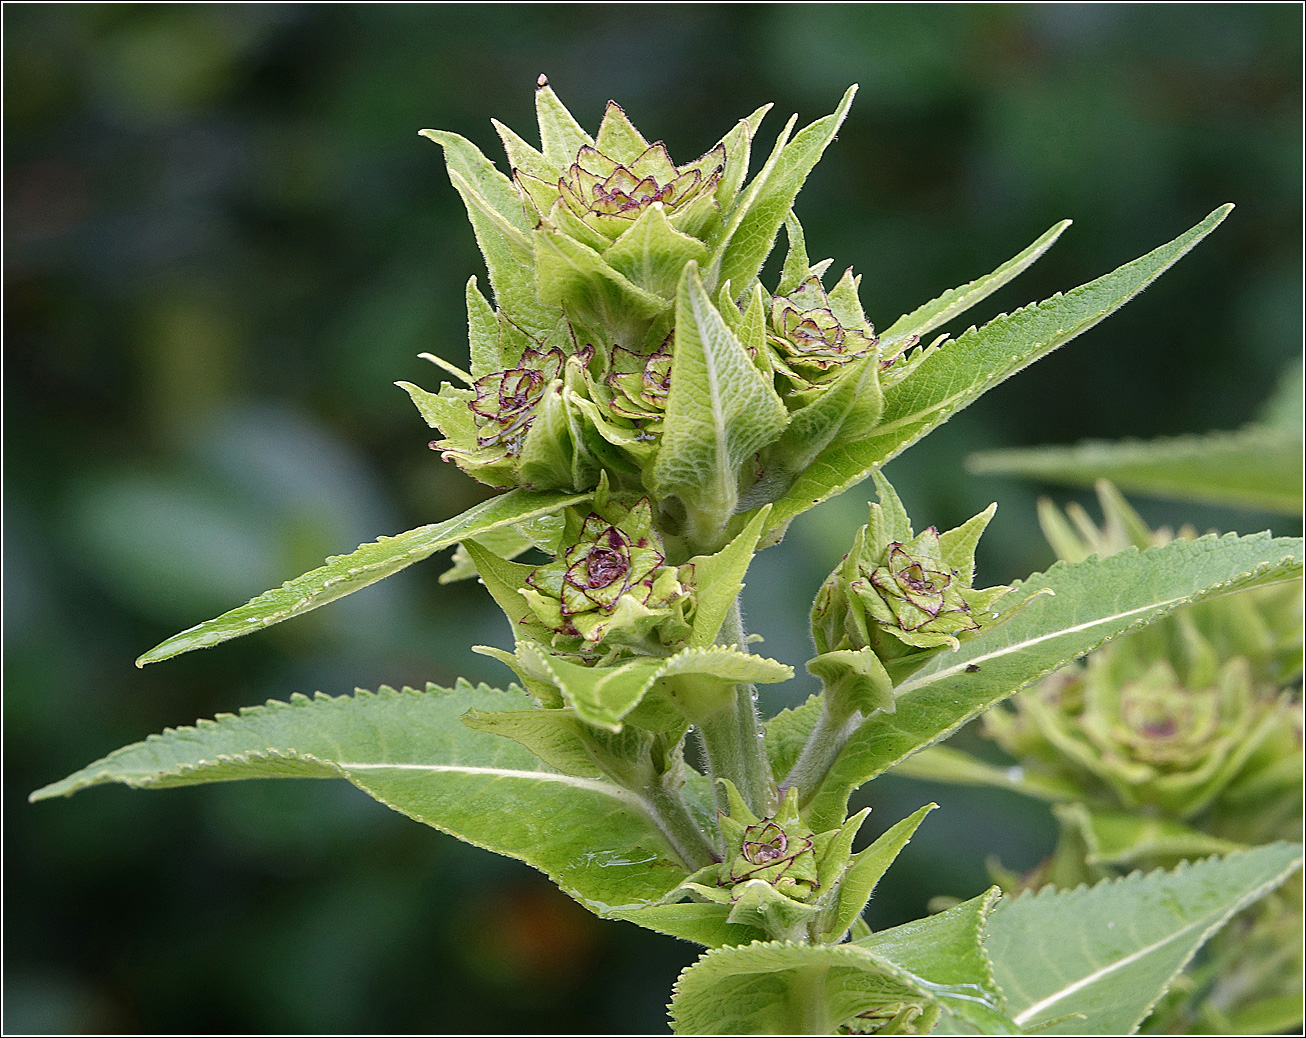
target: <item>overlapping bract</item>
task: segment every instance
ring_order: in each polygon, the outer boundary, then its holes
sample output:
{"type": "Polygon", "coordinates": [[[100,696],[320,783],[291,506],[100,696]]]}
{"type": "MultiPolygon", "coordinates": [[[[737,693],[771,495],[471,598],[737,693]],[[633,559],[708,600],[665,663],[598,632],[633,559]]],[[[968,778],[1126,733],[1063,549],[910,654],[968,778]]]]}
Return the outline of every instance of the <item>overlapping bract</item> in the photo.
{"type": "Polygon", "coordinates": [[[490,485],[589,490],[605,469],[617,491],[650,496],[658,518],[687,513],[691,550],[720,547],[719,526],[781,493],[799,470],[840,436],[854,436],[875,424],[881,406],[877,341],[857,299],[857,280],[849,271],[828,294],[819,279],[828,264],[809,265],[797,221],[789,211],[794,197],[847,111],[851,90],[838,111],[790,138],[792,120],[756,177],[746,185],[751,145],[766,108],[741,121],[701,158],[676,166],[662,142],[648,143],[616,103],[609,104],[595,138],[585,132],[545,83],[535,97],[542,144],[537,148],[497,123],[511,169],[501,174],[469,141],[450,133],[423,131],[445,148],[451,180],[463,197],[490,270],[494,308],[470,285],[468,303],[472,363],[467,388],[446,386],[435,395],[403,383],[429,423],[444,434],[432,447],[490,485]],[[789,256],[774,300],[756,279],[782,223],[788,227],[789,256]],[[716,391],[739,383],[750,380],[746,411],[731,415],[716,391]],[[682,432],[674,443],[663,439],[669,414],[682,432]]]}

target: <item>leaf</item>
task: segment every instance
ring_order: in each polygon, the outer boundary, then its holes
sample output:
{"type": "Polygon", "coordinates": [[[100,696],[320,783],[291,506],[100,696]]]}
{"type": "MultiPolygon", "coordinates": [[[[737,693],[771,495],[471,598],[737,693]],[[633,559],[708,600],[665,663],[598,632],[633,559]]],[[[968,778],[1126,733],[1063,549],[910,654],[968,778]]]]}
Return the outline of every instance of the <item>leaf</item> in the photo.
{"type": "Polygon", "coordinates": [[[1076,803],[1053,808],[1063,827],[1075,829],[1081,836],[1087,851],[1084,861],[1090,865],[1122,866],[1173,863],[1183,859],[1194,860],[1214,854],[1222,854],[1241,849],[1241,845],[1191,828],[1177,821],[1121,812],[1101,811],[1076,803]]]}
{"type": "Polygon", "coordinates": [[[847,113],[857,89],[855,85],[848,89],[834,113],[814,122],[794,136],[750,185],[730,219],[713,259],[714,285],[729,280],[738,292],[746,291],[757,276],[794,201],[805,180],[835,136],[847,113]]]}
{"type": "Polygon", "coordinates": [[[1021,766],[999,767],[948,746],[932,745],[921,750],[894,766],[894,775],[922,780],[972,786],[992,786],[1017,792],[1047,801],[1062,801],[1074,799],[1082,794],[1078,784],[1055,776],[1029,773],[1021,766]]]}
{"type": "Polygon", "coordinates": [[[136,662],[139,667],[196,649],[208,647],[302,614],[361,589],[466,538],[520,522],[587,499],[588,495],[515,489],[477,505],[457,517],[363,545],[350,554],[328,558],[324,565],[257,597],[241,606],[171,637],[140,657],[136,662]]]}
{"type": "Polygon", "coordinates": [[[991,273],[945,293],[909,314],[902,316],[880,336],[881,349],[913,336],[922,337],[978,303],[1023,272],[1045,253],[1073,221],[1063,220],[1054,226],[1027,248],[991,273]]]}
{"type": "Polygon", "coordinates": [[[826,449],[777,502],[769,523],[771,529],[783,529],[795,516],[857,484],[869,474],[983,394],[1023,368],[1101,321],[1144,289],[1219,224],[1233,207],[1223,206],[1176,240],[1084,286],[997,318],[978,330],[972,328],[943,348],[926,351],[909,375],[886,391],[881,423],[875,431],[855,441],[837,443],[826,449]]]}
{"type": "Polygon", "coordinates": [[[1095,556],[1075,564],[1061,562],[1019,584],[1015,594],[1048,588],[1053,594],[1040,595],[1006,621],[978,632],[954,652],[940,652],[895,688],[896,712],[874,714],[854,732],[806,810],[810,825],[819,831],[842,820],[849,792],[919,750],[939,740],[1007,696],[1118,635],[1169,614],[1177,607],[1215,595],[1297,578],[1303,567],[1302,540],[1260,534],[1247,537],[1209,535],[1193,541],[1178,540],[1141,551],[1131,548],[1103,559],[1095,556]]]}
{"type": "Polygon", "coordinates": [[[1251,426],[1235,432],[1220,432],[1151,440],[1087,441],[1071,447],[1044,447],[995,451],[972,455],[966,465],[970,471],[983,474],[1011,474],[1076,485],[1091,485],[1099,478],[1109,479],[1123,489],[1160,497],[1186,499],[1301,515],[1303,450],[1301,430],[1251,426]]]}
{"type": "Polygon", "coordinates": [[[1000,895],[997,888],[992,888],[984,894],[939,913],[854,941],[920,978],[940,1001],[944,1015],[934,1033],[975,1034],[1018,1034],[1020,1030],[1000,1008],[1001,999],[988,957],[981,946],[982,929],[1000,895]]]}
{"type": "Polygon", "coordinates": [[[558,311],[541,303],[535,288],[534,263],[530,235],[512,220],[505,216],[478,189],[477,183],[460,172],[460,163],[448,155],[460,147],[461,137],[443,131],[427,130],[422,134],[445,148],[450,181],[461,196],[489,273],[496,304],[532,335],[542,337],[558,322],[558,311]]]}
{"type": "Polygon", "coordinates": [[[712,948],[730,945],[740,945],[767,940],[765,931],[749,925],[729,922],[730,906],[711,903],[686,902],[675,904],[654,906],[616,913],[614,917],[626,920],[654,931],[712,948]]]}
{"type": "Polygon", "coordinates": [[[694,568],[695,603],[690,644],[696,647],[707,647],[714,643],[728,614],[733,607],[743,586],[743,579],[755,553],[757,541],[769,510],[765,506],[732,541],[718,553],[710,556],[699,556],[690,560],[694,568]]]}
{"type": "Polygon", "coordinates": [[[524,747],[550,767],[564,774],[585,778],[602,778],[602,773],[585,749],[581,734],[583,724],[572,711],[564,709],[534,709],[494,711],[470,709],[461,717],[462,723],[473,729],[511,739],[524,747]]]}
{"type": "Polygon", "coordinates": [[[861,1014],[911,1002],[923,1005],[931,999],[913,975],[858,944],[818,945],[771,941],[712,949],[680,974],[670,1007],[673,1030],[679,1034],[829,1034],[861,1014]]]}
{"type": "Polygon", "coordinates": [[[659,496],[678,495],[690,511],[696,543],[709,545],[720,533],[736,505],[738,470],[744,460],[781,435],[788,415],[772,384],[756,367],[708,297],[695,264],[687,266],[677,294],[674,357],[661,446],[652,470],[652,487],[659,496]]]}
{"type": "Polygon", "coordinates": [[[1126,878],[1061,893],[1051,888],[1000,903],[987,922],[986,948],[1013,1019],[1020,1027],[1046,1034],[1132,1034],[1201,944],[1236,912],[1276,887],[1302,864],[1300,845],[1276,843],[1180,867],[1173,872],[1136,873],[1126,878]]]}
{"type": "Polygon", "coordinates": [[[568,166],[576,161],[578,153],[583,146],[593,146],[595,142],[582,128],[546,82],[536,91],[535,102],[543,154],[550,163],[559,166],[568,166]]]}
{"type": "Polygon", "coordinates": [[[658,680],[682,676],[698,676],[716,679],[728,685],[739,683],[777,683],[793,677],[793,669],[774,660],[722,646],[700,648],[690,647],[666,658],[642,657],[613,666],[583,666],[549,653],[542,647],[524,641],[519,644],[519,652],[529,652],[539,668],[550,674],[577,716],[588,723],[614,732],[621,730],[623,720],[640,702],[658,680]]]}
{"type": "Polygon", "coordinates": [[[157,788],[249,778],[295,777],[344,778],[387,806],[470,843],[526,862],[549,875],[562,889],[600,916],[660,899],[687,877],[637,796],[611,783],[558,774],[513,741],[467,728],[459,719],[466,710],[520,710],[532,706],[529,697],[517,689],[501,690],[461,683],[452,691],[429,685],[425,691],[384,689],[340,697],[295,695],[288,703],[274,701],[189,728],[173,729],[119,750],[62,781],[36,791],[33,801],[68,794],[99,783],[118,782],[137,788],[157,788]]]}
{"type": "Polygon", "coordinates": [[[520,195],[510,179],[498,170],[492,162],[469,140],[452,132],[427,129],[418,134],[442,146],[449,170],[456,173],[486,201],[494,212],[524,233],[530,229],[520,195]]]}
{"type": "MultiPolygon", "coordinates": [[[[477,536],[477,541],[496,556],[505,560],[511,560],[534,546],[532,541],[514,527],[503,527],[477,536]]],[[[455,550],[451,559],[452,566],[439,576],[438,583],[445,584],[472,578],[477,576],[477,567],[461,542],[455,550]]]]}
{"type": "Polygon", "coordinates": [[[814,694],[798,707],[785,709],[765,723],[765,747],[775,775],[784,776],[789,774],[800,755],[814,726],[822,711],[822,695],[814,694]]]}
{"type": "Polygon", "coordinates": [[[919,809],[909,817],[898,822],[866,848],[855,855],[840,883],[838,908],[834,922],[828,929],[827,938],[837,939],[851,927],[856,919],[860,918],[873,891],[885,872],[905,847],[916,830],[927,815],[939,805],[931,803],[919,809]]]}

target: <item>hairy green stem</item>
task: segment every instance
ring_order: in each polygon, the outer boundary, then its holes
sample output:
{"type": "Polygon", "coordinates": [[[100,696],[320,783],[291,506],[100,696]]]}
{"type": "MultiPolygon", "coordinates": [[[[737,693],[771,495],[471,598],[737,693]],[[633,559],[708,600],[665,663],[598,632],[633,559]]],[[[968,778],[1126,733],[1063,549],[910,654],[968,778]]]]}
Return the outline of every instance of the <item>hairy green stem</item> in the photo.
{"type": "MultiPolygon", "coordinates": [[[[697,722],[711,778],[728,778],[736,787],[749,808],[760,816],[770,816],[778,803],[774,779],[763,741],[763,730],[756,707],[754,686],[745,684],[735,686],[733,695],[722,707],[697,722]]],[[[741,652],[747,651],[747,639],[743,626],[739,602],[737,597],[717,638],[718,644],[736,645],[741,652]]],[[[724,806],[724,792],[717,788],[718,806],[724,806]]]]}
{"type": "Polygon", "coordinates": [[[696,871],[719,860],[708,837],[694,820],[678,790],[670,789],[659,780],[636,792],[671,847],[690,871],[696,871]]]}
{"type": "Polygon", "coordinates": [[[829,1034],[832,1028],[830,1019],[827,984],[829,966],[824,964],[805,965],[796,970],[789,996],[792,1032],[796,1034],[829,1034]]]}
{"type": "Polygon", "coordinates": [[[858,710],[848,714],[831,713],[828,701],[823,701],[822,710],[800,754],[778,790],[781,797],[792,787],[800,791],[800,804],[806,804],[816,792],[848,740],[864,719],[858,710]]]}

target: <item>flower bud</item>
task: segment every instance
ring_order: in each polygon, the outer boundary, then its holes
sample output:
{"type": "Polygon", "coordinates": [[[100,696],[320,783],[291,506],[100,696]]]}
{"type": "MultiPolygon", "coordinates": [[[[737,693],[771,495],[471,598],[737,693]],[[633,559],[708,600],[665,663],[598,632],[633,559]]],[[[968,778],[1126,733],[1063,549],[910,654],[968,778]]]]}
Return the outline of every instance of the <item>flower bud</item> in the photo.
{"type": "Polygon", "coordinates": [[[521,594],[537,619],[554,633],[553,643],[559,647],[571,642],[590,652],[599,644],[647,647],[655,630],[663,635],[662,645],[674,644],[689,633],[683,616],[690,599],[675,567],[666,566],[661,542],[652,528],[651,504],[644,497],[628,509],[610,501],[588,514],[554,560],[532,571],[521,594]]]}
{"type": "Polygon", "coordinates": [[[1002,585],[981,589],[972,587],[975,546],[997,507],[993,506],[955,529],[941,535],[933,526],[915,536],[899,498],[879,473],[874,474],[881,502],[870,506],[870,522],[858,532],[852,549],[819,591],[812,612],[813,633],[819,653],[868,647],[883,660],[905,655],[915,650],[958,646],[961,639],[997,622],[1011,607],[998,611],[995,604],[1013,589],[1002,585]]]}
{"type": "MultiPolygon", "coordinates": [[[[875,350],[878,342],[871,327],[861,315],[859,305],[855,316],[846,310],[838,315],[817,275],[810,275],[786,295],[772,299],[767,341],[776,354],[776,366],[801,388],[808,388],[823,381],[836,369],[875,350]]],[[[855,302],[856,292],[853,287],[852,297],[855,302]]],[[[851,273],[845,276],[851,282],[851,273]]]]}

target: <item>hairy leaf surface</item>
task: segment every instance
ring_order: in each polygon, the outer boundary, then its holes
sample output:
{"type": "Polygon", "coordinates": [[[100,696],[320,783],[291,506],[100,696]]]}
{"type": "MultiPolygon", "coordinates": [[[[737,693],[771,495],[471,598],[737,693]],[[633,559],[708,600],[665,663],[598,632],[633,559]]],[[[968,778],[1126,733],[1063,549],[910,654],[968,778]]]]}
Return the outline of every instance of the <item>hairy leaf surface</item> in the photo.
{"type": "Polygon", "coordinates": [[[72,793],[92,785],[116,782],[139,788],[158,788],[251,778],[344,778],[388,807],[473,844],[527,862],[550,876],[560,887],[598,915],[658,900],[687,876],[638,798],[610,782],[561,774],[509,739],[470,729],[459,720],[466,710],[524,710],[534,703],[524,692],[461,684],[451,690],[429,685],[425,691],[383,689],[339,697],[299,695],[161,734],[119,750],[71,776],[33,793],[33,801],[72,793]]]}
{"type": "Polygon", "coordinates": [[[1233,432],[1221,432],[1144,441],[1088,441],[1072,447],[1048,447],[995,451],[971,456],[967,466],[971,472],[1011,474],[1076,485],[1091,485],[1099,478],[1109,479],[1121,489],[1157,496],[1263,509],[1292,514],[1301,514],[1303,449],[1301,430],[1252,426],[1233,432]]]}
{"type": "Polygon", "coordinates": [[[879,336],[882,348],[914,336],[922,337],[975,305],[1023,272],[1045,253],[1073,221],[1063,220],[1051,228],[1027,248],[991,273],[948,291],[914,311],[901,317],[879,336]]]}

